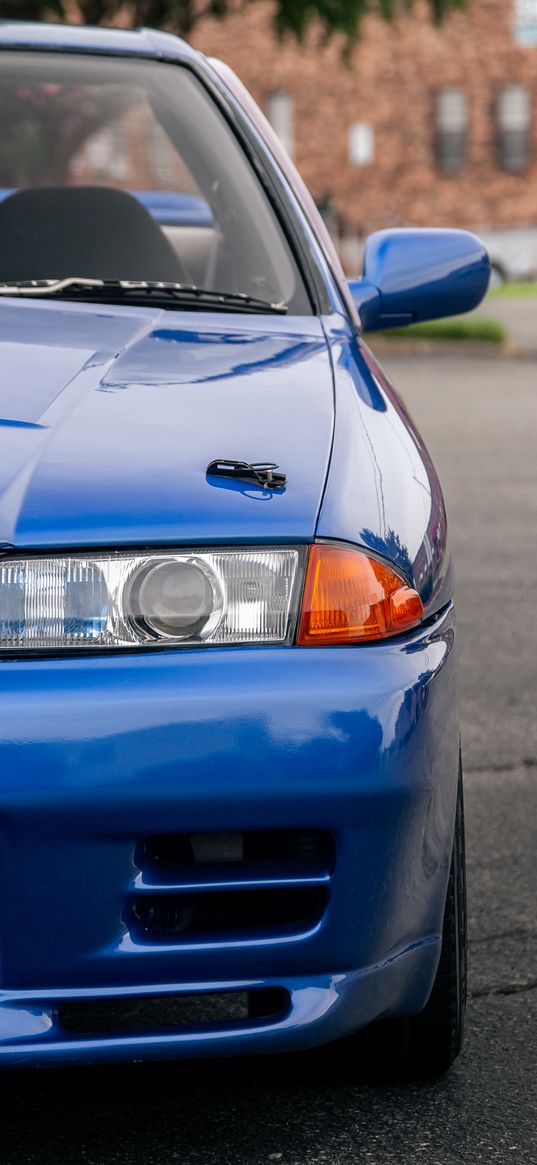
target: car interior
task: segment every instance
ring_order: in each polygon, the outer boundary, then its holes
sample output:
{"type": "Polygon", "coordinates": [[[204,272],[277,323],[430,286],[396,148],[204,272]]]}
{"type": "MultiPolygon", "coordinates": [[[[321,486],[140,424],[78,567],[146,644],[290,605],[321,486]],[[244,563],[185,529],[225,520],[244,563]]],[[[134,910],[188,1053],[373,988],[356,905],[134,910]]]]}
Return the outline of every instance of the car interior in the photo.
{"type": "Polygon", "coordinates": [[[310,314],[312,305],[288,240],[263,187],[225,118],[188,70],[154,62],[83,60],[40,53],[40,62],[20,52],[15,70],[10,62],[0,77],[0,282],[74,278],[184,283],[218,292],[238,293],[273,303],[285,302],[296,314],[310,314]],[[206,208],[200,219],[175,212],[168,216],[158,206],[159,197],[165,202],[189,200],[206,208]]]}

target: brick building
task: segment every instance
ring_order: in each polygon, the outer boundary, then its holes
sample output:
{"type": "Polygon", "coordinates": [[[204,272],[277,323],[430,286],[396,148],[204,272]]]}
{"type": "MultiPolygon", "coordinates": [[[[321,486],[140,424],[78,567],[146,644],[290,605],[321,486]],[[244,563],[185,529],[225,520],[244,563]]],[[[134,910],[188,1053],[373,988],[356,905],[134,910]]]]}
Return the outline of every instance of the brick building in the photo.
{"type": "Polygon", "coordinates": [[[197,49],[222,58],[237,71],[280,133],[317,200],[326,206],[348,239],[388,224],[455,225],[479,228],[537,227],[537,0],[467,0],[467,11],[452,14],[440,29],[432,27],[424,2],[417,0],[412,13],[391,27],[375,17],[368,17],[348,65],[341,57],[341,43],[335,40],[321,48],[313,32],[303,48],[290,39],[278,44],[271,30],[271,0],[230,16],[225,22],[205,21],[191,37],[197,49]]]}

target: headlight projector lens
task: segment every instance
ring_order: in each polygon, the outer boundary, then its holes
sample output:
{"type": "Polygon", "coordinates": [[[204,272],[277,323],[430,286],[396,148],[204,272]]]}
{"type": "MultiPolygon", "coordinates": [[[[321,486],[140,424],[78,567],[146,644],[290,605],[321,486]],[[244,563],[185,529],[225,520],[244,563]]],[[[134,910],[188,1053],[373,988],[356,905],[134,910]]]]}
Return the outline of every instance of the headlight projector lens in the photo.
{"type": "Polygon", "coordinates": [[[222,594],[216,576],[209,572],[204,563],[194,560],[160,562],[145,569],[141,575],[133,580],[132,595],[133,610],[137,621],[157,635],[179,639],[199,636],[203,638],[212,632],[218,624],[223,608],[222,594]]]}

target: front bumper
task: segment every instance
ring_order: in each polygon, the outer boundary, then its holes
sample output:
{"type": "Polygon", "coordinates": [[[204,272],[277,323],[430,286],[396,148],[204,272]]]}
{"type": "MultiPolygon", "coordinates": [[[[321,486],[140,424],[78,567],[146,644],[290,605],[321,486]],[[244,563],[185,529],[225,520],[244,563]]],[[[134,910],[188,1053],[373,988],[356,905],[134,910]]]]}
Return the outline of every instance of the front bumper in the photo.
{"type": "MultiPolygon", "coordinates": [[[[312,1046],[349,1033],[381,1015],[418,1012],[427,1000],[437,964],[454,820],[458,759],[452,616],[449,611],[433,627],[402,640],[353,648],[247,648],[91,658],[0,662],[0,1059],[11,1063],[272,1051],[312,1046]],[[318,915],[300,924],[236,929],[229,923],[212,933],[142,934],[129,924],[129,903],[145,889],[138,855],[147,837],[258,830],[322,831],[333,839],[334,859],[314,875],[324,895],[318,915]],[[163,995],[253,990],[262,987],[283,989],[288,1003],[278,1016],[185,1028],[72,1034],[62,1026],[62,1009],[67,1002],[163,995]]],[[[278,881],[269,863],[261,877],[278,881]]]]}

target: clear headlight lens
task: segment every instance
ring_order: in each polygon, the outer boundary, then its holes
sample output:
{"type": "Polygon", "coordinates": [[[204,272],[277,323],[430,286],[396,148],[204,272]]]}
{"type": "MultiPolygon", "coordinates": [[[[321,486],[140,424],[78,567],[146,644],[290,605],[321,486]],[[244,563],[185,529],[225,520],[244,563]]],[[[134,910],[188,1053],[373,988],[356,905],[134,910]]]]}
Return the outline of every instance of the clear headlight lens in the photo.
{"type": "Polygon", "coordinates": [[[237,550],[191,551],[137,555],[118,553],[0,559],[0,650],[12,651],[67,648],[103,648],[169,645],[220,645],[246,643],[286,643],[292,639],[295,629],[305,552],[300,549],[247,549],[237,550]]]}
{"type": "Polygon", "coordinates": [[[128,604],[137,625],[148,632],[161,637],[181,640],[199,635],[204,639],[218,627],[223,613],[224,595],[217,575],[207,567],[201,559],[163,561],[152,563],[134,574],[128,593],[128,604]]]}

